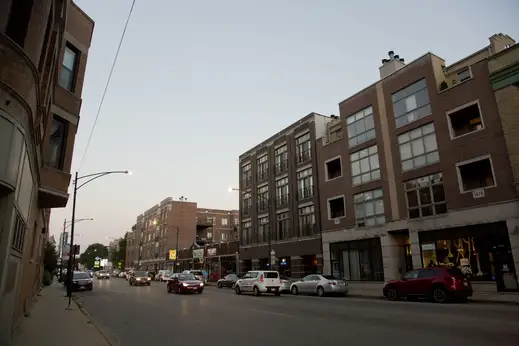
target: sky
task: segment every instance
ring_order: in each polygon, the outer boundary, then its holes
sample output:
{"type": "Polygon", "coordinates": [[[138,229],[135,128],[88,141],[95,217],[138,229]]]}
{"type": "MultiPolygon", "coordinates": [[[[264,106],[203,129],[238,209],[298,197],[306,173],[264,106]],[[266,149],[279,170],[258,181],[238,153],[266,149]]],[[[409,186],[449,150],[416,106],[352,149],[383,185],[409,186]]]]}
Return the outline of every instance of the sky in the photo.
{"type": "MultiPolygon", "coordinates": [[[[82,187],[77,196],[76,218],[95,218],[75,225],[76,241],[84,250],[88,244],[97,242],[108,244],[111,238],[121,237],[135,224],[137,216],[169,196],[176,198],[183,196],[205,208],[238,209],[238,193],[228,193],[228,186],[238,186],[238,156],[311,112],[329,115],[338,113],[338,103],[379,79],[378,68],[390,49],[409,62],[430,51],[445,59],[448,65],[488,45],[488,37],[496,33],[505,33],[519,41],[519,27],[516,20],[519,4],[516,0],[483,1],[349,0],[205,0],[189,1],[167,0],[137,0],[102,109],[89,146],[85,150],[132,0],[74,0],[96,23],[88,58],[79,128],[77,133],[72,170],[80,175],[113,170],[130,170],[132,175],[110,175],[82,187]]],[[[71,219],[72,195],[67,207],[52,210],[51,233],[58,237],[65,219],[71,219]]]]}

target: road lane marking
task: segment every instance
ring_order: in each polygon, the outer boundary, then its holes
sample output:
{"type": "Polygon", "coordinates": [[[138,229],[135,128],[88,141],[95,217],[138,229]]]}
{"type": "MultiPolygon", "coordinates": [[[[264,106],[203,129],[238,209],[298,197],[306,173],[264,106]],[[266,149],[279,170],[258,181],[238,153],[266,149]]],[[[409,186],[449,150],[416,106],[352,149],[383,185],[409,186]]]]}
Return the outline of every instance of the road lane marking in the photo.
{"type": "Polygon", "coordinates": [[[274,315],[285,317],[291,318],[294,316],[292,315],[286,314],[274,312],[262,310],[252,309],[246,309],[249,311],[257,312],[262,313],[274,315]]]}

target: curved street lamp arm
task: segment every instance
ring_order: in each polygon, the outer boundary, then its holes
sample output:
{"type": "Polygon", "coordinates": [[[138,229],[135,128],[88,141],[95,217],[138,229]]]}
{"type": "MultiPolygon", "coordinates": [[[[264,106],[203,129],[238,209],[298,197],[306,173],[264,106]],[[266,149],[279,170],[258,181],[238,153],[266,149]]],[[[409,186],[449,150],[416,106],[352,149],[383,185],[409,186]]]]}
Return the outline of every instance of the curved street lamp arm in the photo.
{"type": "Polygon", "coordinates": [[[78,180],[90,177],[97,176],[103,176],[109,174],[118,173],[122,173],[126,174],[130,173],[126,170],[124,171],[121,170],[117,170],[119,171],[111,171],[94,173],[82,176],[77,178],[77,180],[78,180]]]}
{"type": "MultiPolygon", "coordinates": [[[[269,198],[263,196],[251,191],[248,191],[246,192],[251,194],[251,195],[264,201],[268,204],[270,203],[270,202],[269,198]]],[[[229,190],[230,192],[235,191],[240,192],[241,190],[237,188],[234,188],[230,187],[229,190]]]]}

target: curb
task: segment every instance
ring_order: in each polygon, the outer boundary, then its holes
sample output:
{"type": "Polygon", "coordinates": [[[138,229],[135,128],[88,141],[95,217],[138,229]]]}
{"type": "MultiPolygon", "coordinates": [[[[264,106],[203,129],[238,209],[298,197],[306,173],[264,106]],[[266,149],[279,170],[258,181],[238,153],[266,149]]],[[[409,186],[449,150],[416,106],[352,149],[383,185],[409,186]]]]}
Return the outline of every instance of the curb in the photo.
{"type": "Polygon", "coordinates": [[[72,299],[78,308],[79,310],[96,329],[106,341],[110,346],[117,346],[120,344],[112,338],[106,333],[103,330],[98,324],[94,322],[94,320],[90,314],[83,308],[83,304],[80,301],[78,297],[73,296],[72,299]]]}

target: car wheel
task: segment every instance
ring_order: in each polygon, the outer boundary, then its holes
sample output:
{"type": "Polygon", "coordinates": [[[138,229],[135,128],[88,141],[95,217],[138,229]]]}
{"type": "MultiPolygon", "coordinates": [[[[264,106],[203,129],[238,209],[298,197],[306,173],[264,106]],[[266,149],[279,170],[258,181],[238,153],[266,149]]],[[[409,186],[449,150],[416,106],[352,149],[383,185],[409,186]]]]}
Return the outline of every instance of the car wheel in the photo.
{"type": "Polygon", "coordinates": [[[203,289],[199,289],[198,292],[200,294],[204,293],[203,292],[203,289]]]}
{"type": "Polygon", "coordinates": [[[149,286],[152,284],[149,282],[146,284],[149,286]]]}
{"type": "Polygon", "coordinates": [[[236,285],[235,288],[235,293],[238,295],[242,294],[241,293],[240,287],[236,285]]]}
{"type": "Polygon", "coordinates": [[[398,299],[398,293],[396,289],[397,288],[391,287],[387,289],[387,296],[388,300],[393,301],[399,300],[398,299]]]}
{"type": "Polygon", "coordinates": [[[217,286],[220,290],[222,288],[222,284],[220,281],[217,285],[217,286]]]}
{"type": "Polygon", "coordinates": [[[257,297],[258,296],[260,296],[260,292],[257,286],[256,285],[253,289],[253,295],[257,297]]]}
{"type": "Polygon", "coordinates": [[[129,285],[132,286],[131,280],[130,282],[129,280],[129,285]]]}
{"type": "Polygon", "coordinates": [[[93,286],[89,286],[88,291],[92,291],[93,290],[93,286]]]}
{"type": "Polygon", "coordinates": [[[294,295],[298,295],[298,288],[295,286],[294,285],[291,289],[291,293],[294,295]]]}
{"type": "Polygon", "coordinates": [[[319,297],[323,297],[324,295],[324,291],[323,287],[319,286],[317,289],[317,294],[319,297]]]}
{"type": "Polygon", "coordinates": [[[443,288],[437,287],[433,289],[433,298],[436,303],[441,303],[445,302],[447,294],[445,290],[443,288]]]}

